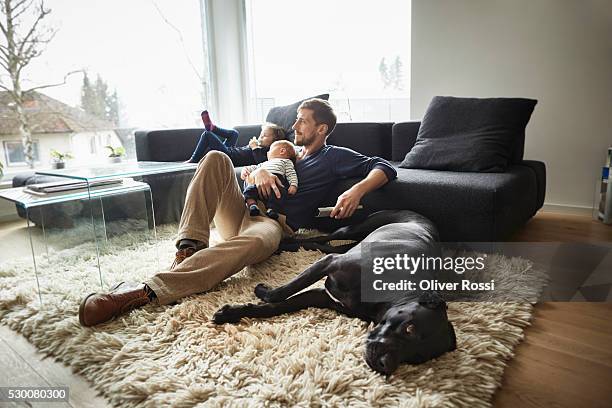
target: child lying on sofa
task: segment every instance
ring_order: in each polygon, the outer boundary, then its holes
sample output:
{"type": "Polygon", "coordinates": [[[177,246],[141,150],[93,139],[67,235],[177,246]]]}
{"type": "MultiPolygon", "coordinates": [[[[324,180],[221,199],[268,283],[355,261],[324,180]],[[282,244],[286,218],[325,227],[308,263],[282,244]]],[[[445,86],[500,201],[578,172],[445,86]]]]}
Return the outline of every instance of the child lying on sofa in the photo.
{"type": "Polygon", "coordinates": [[[249,184],[249,174],[258,168],[263,168],[267,170],[278,177],[284,188],[279,188],[280,198],[273,192],[265,202],[267,210],[266,215],[273,219],[279,219],[279,213],[283,213],[283,207],[287,194],[293,195],[297,192],[298,186],[298,181],[297,174],[294,167],[296,156],[295,146],[290,141],[284,140],[273,142],[267,155],[269,160],[257,165],[248,166],[242,169],[241,178],[246,181],[243,193],[245,200],[251,216],[259,216],[260,212],[257,206],[257,200],[263,200],[259,195],[257,188],[254,184],[249,184]]]}
{"type": "Polygon", "coordinates": [[[191,157],[186,163],[196,163],[200,161],[205,154],[212,150],[220,151],[227,154],[235,167],[261,163],[267,160],[267,154],[270,146],[274,141],[285,139],[285,132],[280,126],[270,123],[266,123],[262,125],[261,132],[258,138],[253,137],[247,146],[237,147],[238,133],[235,129],[224,129],[212,123],[209,113],[205,110],[201,115],[206,131],[202,133],[198,143],[191,157]]]}

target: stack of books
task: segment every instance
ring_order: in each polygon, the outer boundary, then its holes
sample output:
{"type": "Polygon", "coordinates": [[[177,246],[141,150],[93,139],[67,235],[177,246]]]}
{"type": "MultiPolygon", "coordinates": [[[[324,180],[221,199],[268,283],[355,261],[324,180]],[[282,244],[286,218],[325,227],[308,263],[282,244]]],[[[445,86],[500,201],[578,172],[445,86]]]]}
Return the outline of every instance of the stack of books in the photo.
{"type": "Polygon", "coordinates": [[[33,184],[26,186],[23,191],[29,194],[40,196],[46,196],[52,194],[74,193],[80,190],[85,191],[89,188],[92,189],[98,189],[102,187],[106,187],[118,185],[122,183],[124,179],[117,178],[112,179],[94,180],[89,182],[78,180],[63,181],[33,184]]]}
{"type": "Polygon", "coordinates": [[[606,164],[602,169],[602,174],[600,186],[600,198],[598,212],[598,219],[602,221],[606,224],[612,224],[612,177],[610,170],[612,166],[612,147],[608,148],[606,164]]]}

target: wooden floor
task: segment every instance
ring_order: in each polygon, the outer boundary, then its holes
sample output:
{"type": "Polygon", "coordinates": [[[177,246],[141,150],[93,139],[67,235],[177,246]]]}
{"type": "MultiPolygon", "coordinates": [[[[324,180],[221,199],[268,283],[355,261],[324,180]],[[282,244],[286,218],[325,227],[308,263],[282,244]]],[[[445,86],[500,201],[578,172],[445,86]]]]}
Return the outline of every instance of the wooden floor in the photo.
{"type": "MultiPolygon", "coordinates": [[[[547,302],[536,305],[534,318],[531,326],[526,330],[525,339],[517,348],[515,357],[510,363],[505,372],[502,386],[494,398],[494,407],[612,407],[612,303],[591,303],[547,302]]],[[[583,216],[540,212],[514,237],[514,241],[541,242],[612,242],[612,226],[607,226],[583,216]]]]}
{"type": "MultiPolygon", "coordinates": [[[[527,328],[524,342],[517,347],[515,358],[510,363],[505,372],[502,386],[494,398],[494,407],[612,407],[612,303],[573,303],[549,302],[537,305],[532,326],[527,328]]],[[[35,386],[70,386],[70,402],[60,404],[31,404],[37,406],[106,407],[108,402],[99,397],[86,381],[61,364],[44,357],[21,336],[5,327],[0,325],[0,386],[10,385],[35,386]]],[[[606,226],[585,216],[556,214],[542,212],[532,219],[513,239],[517,241],[540,242],[585,242],[612,241],[612,226],[606,226]]],[[[0,225],[0,237],[7,228],[0,225]]]]}

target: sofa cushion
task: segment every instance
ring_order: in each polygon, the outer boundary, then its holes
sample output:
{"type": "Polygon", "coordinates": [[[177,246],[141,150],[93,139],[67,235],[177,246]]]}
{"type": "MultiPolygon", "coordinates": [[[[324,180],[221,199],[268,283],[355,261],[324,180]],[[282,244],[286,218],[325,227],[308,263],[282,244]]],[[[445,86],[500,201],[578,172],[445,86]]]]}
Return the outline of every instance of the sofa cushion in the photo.
{"type": "Polygon", "coordinates": [[[280,126],[285,129],[287,139],[293,142],[294,138],[294,132],[292,127],[297,118],[297,109],[302,102],[309,99],[316,98],[327,100],[329,99],[329,94],[323,94],[303,99],[289,105],[275,107],[271,108],[266,117],[266,121],[280,126]]]}
{"type": "Polygon", "coordinates": [[[368,156],[377,156],[391,161],[391,131],[392,123],[338,123],[333,131],[328,137],[327,144],[346,147],[368,156]]]}
{"type": "Polygon", "coordinates": [[[421,124],[415,144],[402,163],[400,167],[468,172],[503,172],[509,164],[522,155],[525,128],[536,104],[536,100],[520,98],[462,98],[437,96],[432,99],[421,124]]]}
{"type": "MultiPolygon", "coordinates": [[[[534,172],[526,166],[510,165],[505,173],[464,173],[418,169],[409,169],[397,168],[398,178],[379,189],[370,193],[363,198],[362,203],[365,207],[372,210],[393,209],[408,209],[424,215],[435,223],[440,233],[441,240],[446,242],[463,241],[499,241],[507,239],[514,231],[525,223],[540,207],[537,202],[537,181],[534,172]]],[[[357,178],[339,181],[326,201],[325,205],[333,205],[340,194],[359,181],[357,178]]]]}

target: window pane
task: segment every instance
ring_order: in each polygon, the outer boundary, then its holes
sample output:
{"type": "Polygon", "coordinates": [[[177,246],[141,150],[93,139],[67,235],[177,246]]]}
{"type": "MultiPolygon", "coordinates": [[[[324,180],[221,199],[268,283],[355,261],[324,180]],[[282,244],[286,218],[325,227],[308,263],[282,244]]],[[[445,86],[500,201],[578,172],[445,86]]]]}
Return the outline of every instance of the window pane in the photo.
{"type": "Polygon", "coordinates": [[[327,91],[341,121],[388,120],[405,120],[409,118],[410,23],[410,0],[384,0],[374,3],[362,0],[313,0],[306,3],[298,0],[257,0],[248,2],[250,58],[254,80],[252,96],[253,119],[262,120],[270,106],[279,105],[327,91]]]}
{"type": "MultiPolygon", "coordinates": [[[[4,147],[6,154],[6,160],[9,165],[21,164],[25,164],[25,157],[22,144],[20,141],[4,141],[4,147]]],[[[35,161],[39,161],[39,145],[38,141],[33,141],[33,156],[35,161]]]]}

